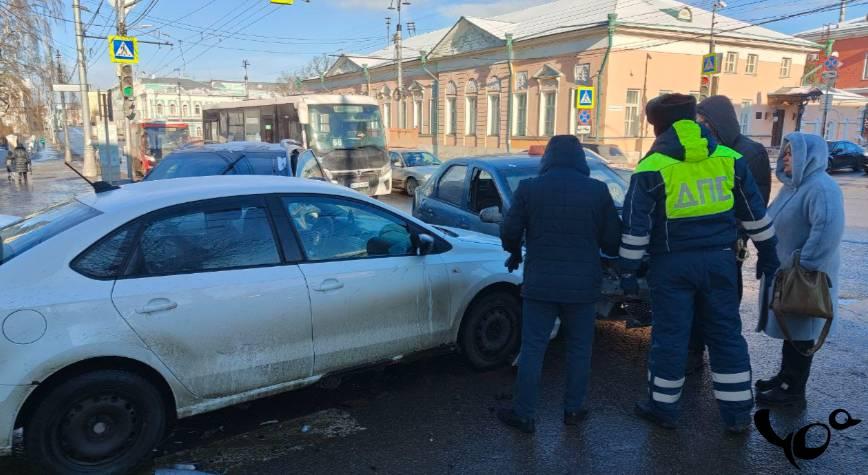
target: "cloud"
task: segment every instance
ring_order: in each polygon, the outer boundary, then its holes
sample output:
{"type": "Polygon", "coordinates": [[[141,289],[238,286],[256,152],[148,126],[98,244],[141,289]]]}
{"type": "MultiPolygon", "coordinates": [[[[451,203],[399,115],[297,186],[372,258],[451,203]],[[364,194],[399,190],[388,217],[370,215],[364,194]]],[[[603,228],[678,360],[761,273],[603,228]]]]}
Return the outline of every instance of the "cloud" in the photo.
{"type": "Polygon", "coordinates": [[[534,6],[546,3],[551,3],[552,0],[496,0],[488,2],[467,3],[452,5],[441,6],[438,10],[443,16],[452,17],[468,16],[486,18],[504,14],[534,6]]]}

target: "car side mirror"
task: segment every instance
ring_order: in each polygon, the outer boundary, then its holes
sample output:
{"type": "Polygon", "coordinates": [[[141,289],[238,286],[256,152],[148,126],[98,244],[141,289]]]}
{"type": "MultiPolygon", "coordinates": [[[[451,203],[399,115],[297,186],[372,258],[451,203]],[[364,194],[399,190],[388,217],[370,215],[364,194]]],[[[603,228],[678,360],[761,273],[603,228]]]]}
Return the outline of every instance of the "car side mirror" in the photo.
{"type": "Polygon", "coordinates": [[[479,216],[482,222],[489,223],[498,224],[503,221],[503,217],[499,208],[495,206],[491,206],[480,211],[479,216]]]}
{"type": "Polygon", "coordinates": [[[430,254],[433,250],[435,246],[435,241],[434,237],[428,234],[418,234],[418,245],[419,255],[425,255],[430,254]]]}
{"type": "Polygon", "coordinates": [[[393,159],[391,163],[394,167],[402,168],[403,166],[403,164],[399,161],[401,160],[393,159]]]}

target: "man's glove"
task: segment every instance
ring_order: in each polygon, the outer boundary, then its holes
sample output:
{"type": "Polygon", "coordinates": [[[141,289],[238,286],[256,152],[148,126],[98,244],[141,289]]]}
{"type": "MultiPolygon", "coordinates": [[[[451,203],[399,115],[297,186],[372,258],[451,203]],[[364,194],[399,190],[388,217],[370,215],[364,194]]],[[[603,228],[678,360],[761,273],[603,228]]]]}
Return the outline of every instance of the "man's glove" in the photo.
{"type": "Polygon", "coordinates": [[[522,256],[519,254],[511,254],[507,259],[504,264],[508,271],[508,272],[512,273],[514,271],[519,267],[522,262],[522,256]]]}
{"type": "Polygon", "coordinates": [[[624,293],[628,297],[639,297],[639,287],[638,280],[635,274],[629,273],[625,273],[620,275],[620,286],[624,293]]]}
{"type": "Polygon", "coordinates": [[[764,275],[769,283],[773,278],[780,266],[780,262],[777,256],[776,249],[776,238],[771,240],[772,241],[757,247],[758,253],[756,268],[756,277],[759,281],[764,275]]]}

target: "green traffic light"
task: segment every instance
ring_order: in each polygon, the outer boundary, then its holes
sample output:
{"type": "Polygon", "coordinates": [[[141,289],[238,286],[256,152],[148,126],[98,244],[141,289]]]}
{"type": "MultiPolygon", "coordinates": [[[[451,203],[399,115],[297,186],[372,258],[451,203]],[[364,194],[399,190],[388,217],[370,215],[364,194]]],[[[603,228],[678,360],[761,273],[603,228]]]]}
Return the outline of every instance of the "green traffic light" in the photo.
{"type": "Polygon", "coordinates": [[[123,88],[123,95],[126,97],[132,97],[133,93],[133,89],[132,86],[127,86],[123,88]]]}

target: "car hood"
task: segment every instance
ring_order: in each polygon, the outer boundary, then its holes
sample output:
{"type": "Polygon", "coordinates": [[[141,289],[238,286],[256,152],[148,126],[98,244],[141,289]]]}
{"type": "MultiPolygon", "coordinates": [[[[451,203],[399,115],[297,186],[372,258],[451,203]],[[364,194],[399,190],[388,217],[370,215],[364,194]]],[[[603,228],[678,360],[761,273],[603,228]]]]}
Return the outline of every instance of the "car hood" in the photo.
{"type": "Polygon", "coordinates": [[[501,240],[497,237],[464,229],[444,226],[437,226],[447,230],[456,236],[449,236],[460,241],[469,243],[493,245],[499,248],[501,245],[501,240]]]}
{"type": "Polygon", "coordinates": [[[22,218],[17,216],[0,214],[0,228],[5,226],[10,225],[22,220],[22,218]]]}
{"type": "Polygon", "coordinates": [[[429,175],[434,173],[438,168],[438,166],[419,166],[415,167],[410,167],[406,170],[416,175],[429,175]]]}

